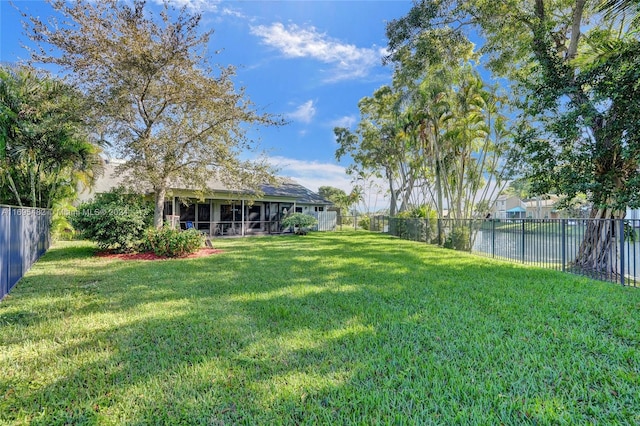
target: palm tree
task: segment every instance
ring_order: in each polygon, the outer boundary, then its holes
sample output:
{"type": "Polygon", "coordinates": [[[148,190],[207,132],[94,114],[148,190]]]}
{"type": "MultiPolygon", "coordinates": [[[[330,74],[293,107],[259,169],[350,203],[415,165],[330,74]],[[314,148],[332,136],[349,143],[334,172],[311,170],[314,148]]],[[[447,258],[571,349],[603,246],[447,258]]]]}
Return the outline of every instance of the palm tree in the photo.
{"type": "Polygon", "coordinates": [[[631,27],[637,28],[640,23],[640,0],[602,0],[598,6],[599,10],[610,16],[621,16],[627,15],[631,17],[631,27]]]}
{"type": "Polygon", "coordinates": [[[446,181],[446,175],[445,154],[447,150],[446,142],[444,135],[448,122],[451,117],[450,93],[447,82],[448,76],[440,70],[433,70],[429,78],[425,78],[418,86],[415,93],[414,102],[420,113],[421,124],[418,128],[419,132],[418,137],[421,143],[422,154],[426,162],[426,167],[433,178],[433,183],[435,191],[435,201],[438,217],[444,217],[444,196],[446,181]]]}
{"type": "Polygon", "coordinates": [[[48,77],[42,77],[32,68],[0,68],[0,179],[8,184],[9,191],[0,191],[0,202],[34,207],[51,208],[56,201],[74,197],[78,184],[90,185],[95,174],[99,172],[102,164],[98,155],[100,149],[89,141],[81,114],[82,109],[82,98],[72,88],[48,77]]]}

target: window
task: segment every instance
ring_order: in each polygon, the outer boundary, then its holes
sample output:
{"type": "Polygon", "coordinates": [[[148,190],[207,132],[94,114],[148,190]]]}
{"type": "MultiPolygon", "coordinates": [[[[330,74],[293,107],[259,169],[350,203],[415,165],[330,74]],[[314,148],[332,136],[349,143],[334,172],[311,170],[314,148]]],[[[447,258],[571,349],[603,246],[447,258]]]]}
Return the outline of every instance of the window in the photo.
{"type": "Polygon", "coordinates": [[[196,208],[195,204],[191,204],[187,206],[181,203],[180,208],[180,220],[181,222],[188,221],[195,221],[195,208],[196,208]]]}
{"type": "Polygon", "coordinates": [[[224,222],[241,221],[241,209],[234,204],[226,204],[220,206],[220,219],[224,222]]]}
{"type": "Polygon", "coordinates": [[[210,206],[207,202],[207,204],[199,204],[197,205],[198,211],[198,221],[201,222],[209,222],[210,220],[210,206]]]}
{"type": "Polygon", "coordinates": [[[167,216],[173,215],[173,201],[165,201],[164,206],[164,215],[167,216]]]}
{"type": "Polygon", "coordinates": [[[318,212],[322,212],[324,211],[324,207],[322,206],[316,206],[315,208],[314,206],[314,211],[318,212]]]}
{"type": "Polygon", "coordinates": [[[207,204],[197,204],[197,228],[200,230],[210,230],[210,225],[211,209],[210,204],[206,203],[207,204]]]}
{"type": "Polygon", "coordinates": [[[253,205],[249,207],[248,206],[248,210],[247,214],[250,228],[253,229],[261,229],[261,205],[253,205]]]}
{"type": "Polygon", "coordinates": [[[279,203],[281,211],[282,216],[287,215],[290,211],[292,207],[293,206],[289,203],[279,203]]]}

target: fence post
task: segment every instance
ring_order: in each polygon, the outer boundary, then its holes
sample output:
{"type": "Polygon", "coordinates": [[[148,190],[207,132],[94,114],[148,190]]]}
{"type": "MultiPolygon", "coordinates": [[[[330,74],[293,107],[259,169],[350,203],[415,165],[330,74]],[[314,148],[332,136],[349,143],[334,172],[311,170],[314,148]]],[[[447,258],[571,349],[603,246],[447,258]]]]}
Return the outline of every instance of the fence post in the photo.
{"type": "Polygon", "coordinates": [[[9,220],[11,211],[9,207],[0,206],[0,301],[9,291],[9,255],[10,257],[9,248],[9,240],[10,242],[9,230],[11,229],[9,220]]]}
{"type": "Polygon", "coordinates": [[[522,227],[521,225],[522,231],[522,235],[521,252],[522,262],[525,263],[525,219],[521,219],[522,227]]]}
{"type": "Polygon", "coordinates": [[[566,266],[566,229],[567,219],[561,219],[561,253],[562,271],[565,272],[566,266]]]}
{"type": "Polygon", "coordinates": [[[495,219],[491,219],[492,235],[492,257],[495,258],[495,241],[496,237],[495,224],[495,219]]]}
{"type": "Polygon", "coordinates": [[[624,219],[619,219],[620,226],[619,227],[619,231],[620,237],[619,235],[620,253],[620,271],[619,269],[620,277],[620,283],[623,287],[625,284],[625,253],[624,248],[625,236],[624,234],[625,230],[624,223],[624,219]]]}

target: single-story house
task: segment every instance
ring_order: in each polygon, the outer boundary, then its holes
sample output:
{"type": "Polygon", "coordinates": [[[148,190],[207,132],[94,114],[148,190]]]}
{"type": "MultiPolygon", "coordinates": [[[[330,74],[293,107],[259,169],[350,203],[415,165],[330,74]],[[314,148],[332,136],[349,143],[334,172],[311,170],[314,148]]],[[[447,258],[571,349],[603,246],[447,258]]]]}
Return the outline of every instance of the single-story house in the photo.
{"type": "MultiPolygon", "coordinates": [[[[296,212],[310,214],[318,219],[318,230],[334,230],[336,221],[336,212],[329,212],[328,208],[333,204],[312,191],[289,178],[278,178],[278,185],[264,184],[261,188],[262,194],[259,198],[227,186],[221,182],[212,179],[207,184],[210,191],[200,196],[195,190],[176,186],[169,189],[164,208],[165,220],[177,227],[184,229],[192,227],[214,236],[221,235],[272,234],[287,232],[281,225],[282,219],[288,215],[296,212]]],[[[103,193],[121,185],[124,180],[113,172],[120,163],[112,161],[105,161],[105,173],[97,181],[91,193],[81,194],[80,201],[88,200],[96,193],[103,193]]]]}

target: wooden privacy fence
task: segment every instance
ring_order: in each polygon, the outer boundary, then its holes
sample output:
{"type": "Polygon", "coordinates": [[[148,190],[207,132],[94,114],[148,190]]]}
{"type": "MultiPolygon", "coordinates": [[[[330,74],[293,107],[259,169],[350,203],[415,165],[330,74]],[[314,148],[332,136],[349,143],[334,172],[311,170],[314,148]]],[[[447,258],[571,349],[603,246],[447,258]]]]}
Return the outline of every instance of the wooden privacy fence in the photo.
{"type": "Polygon", "coordinates": [[[4,297],[38,259],[50,247],[50,232],[51,210],[46,209],[0,206],[0,300],[4,297]]]}

